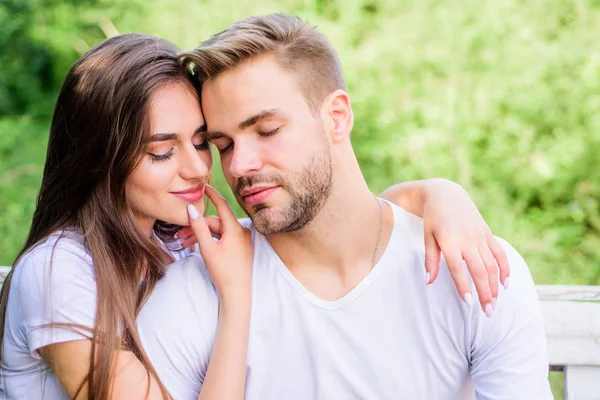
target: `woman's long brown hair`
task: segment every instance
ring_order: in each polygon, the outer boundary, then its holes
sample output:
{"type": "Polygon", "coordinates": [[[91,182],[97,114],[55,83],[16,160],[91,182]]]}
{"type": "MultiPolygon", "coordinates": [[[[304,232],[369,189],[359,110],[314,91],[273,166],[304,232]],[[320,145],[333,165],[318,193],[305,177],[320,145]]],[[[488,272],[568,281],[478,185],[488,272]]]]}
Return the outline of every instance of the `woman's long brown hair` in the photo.
{"type": "MultiPolygon", "coordinates": [[[[157,380],[156,373],[141,345],[134,321],[143,303],[164,271],[165,253],[157,242],[145,236],[137,226],[126,199],[125,183],[145,153],[144,137],[149,133],[149,100],[154,91],[167,83],[182,82],[193,88],[177,58],[178,48],[166,41],[149,35],[125,34],[106,40],[85,54],[69,71],[59,94],[53,116],[41,187],[27,240],[17,259],[51,234],[64,229],[75,228],[83,233],[85,247],[91,255],[96,282],[97,302],[89,375],[81,385],[87,384],[88,398],[103,400],[109,397],[117,349],[132,350],[157,380]]],[[[12,270],[3,285],[0,297],[0,332],[4,333],[8,298],[12,274],[12,270]]],[[[153,230],[162,238],[168,238],[175,228],[157,221],[153,230]]],[[[162,396],[169,397],[161,384],[162,396]]],[[[3,338],[0,338],[0,361],[3,338]]]]}

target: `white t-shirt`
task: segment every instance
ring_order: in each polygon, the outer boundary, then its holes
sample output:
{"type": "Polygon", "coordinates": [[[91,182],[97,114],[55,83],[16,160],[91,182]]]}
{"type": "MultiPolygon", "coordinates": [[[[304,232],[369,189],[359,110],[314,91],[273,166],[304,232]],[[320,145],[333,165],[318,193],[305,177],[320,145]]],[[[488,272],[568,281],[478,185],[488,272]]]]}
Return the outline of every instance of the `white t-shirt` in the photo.
{"type": "MultiPolygon", "coordinates": [[[[312,294],[290,273],[264,236],[253,230],[254,248],[253,293],[247,368],[246,400],[454,399],[473,396],[473,387],[479,399],[551,399],[545,339],[539,303],[531,276],[524,261],[511,246],[503,242],[511,267],[511,287],[506,292],[501,288],[493,318],[486,317],[477,302],[470,308],[460,298],[446,266],[442,264],[438,279],[428,287],[424,286],[423,220],[392,204],[395,220],[391,239],[379,262],[351,292],[336,301],[325,301],[312,294]]],[[[137,319],[143,344],[162,381],[175,400],[196,399],[201,389],[214,339],[218,314],[218,298],[201,258],[193,255],[172,265],[159,283],[137,319]]]]}
{"type": "MultiPolygon", "coordinates": [[[[53,372],[41,357],[38,350],[47,345],[51,344],[91,338],[91,332],[83,329],[75,330],[58,327],[44,327],[43,324],[58,323],[78,324],[93,329],[96,309],[96,285],[91,257],[83,244],[82,236],[74,230],[66,230],[61,238],[60,232],[53,234],[47,239],[33,248],[19,260],[12,278],[9,294],[3,345],[3,357],[0,369],[0,399],[69,399],[53,372]]],[[[184,257],[176,252],[171,252],[176,260],[184,257]]]]}

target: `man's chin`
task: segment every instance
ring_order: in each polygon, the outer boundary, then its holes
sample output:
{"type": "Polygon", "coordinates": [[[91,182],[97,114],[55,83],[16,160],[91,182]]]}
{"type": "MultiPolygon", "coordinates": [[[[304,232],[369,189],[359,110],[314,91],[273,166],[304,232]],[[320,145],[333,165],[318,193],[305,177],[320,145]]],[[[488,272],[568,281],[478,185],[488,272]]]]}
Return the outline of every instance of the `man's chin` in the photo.
{"type": "Polygon", "coordinates": [[[256,216],[268,214],[269,215],[276,214],[279,209],[280,211],[281,206],[270,201],[263,202],[251,205],[244,203],[239,203],[248,216],[252,219],[256,216]]]}
{"type": "Polygon", "coordinates": [[[280,215],[271,207],[265,207],[257,211],[256,210],[251,214],[249,215],[255,227],[258,232],[264,235],[268,235],[276,233],[282,231],[284,227],[281,225],[284,225],[280,215]]]}

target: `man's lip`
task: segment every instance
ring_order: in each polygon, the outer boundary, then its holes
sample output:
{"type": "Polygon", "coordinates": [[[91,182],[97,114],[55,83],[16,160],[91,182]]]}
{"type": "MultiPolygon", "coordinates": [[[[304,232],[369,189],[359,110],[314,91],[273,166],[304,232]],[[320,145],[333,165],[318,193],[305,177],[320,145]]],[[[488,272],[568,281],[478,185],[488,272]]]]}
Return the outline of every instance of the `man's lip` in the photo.
{"type": "Polygon", "coordinates": [[[200,184],[182,191],[172,192],[170,193],[175,194],[183,194],[194,193],[203,189],[204,188],[204,184],[200,184]]]}
{"type": "Polygon", "coordinates": [[[261,188],[262,190],[255,191],[251,194],[249,190],[249,194],[243,197],[243,202],[248,205],[252,206],[261,203],[265,202],[271,195],[273,193],[278,190],[281,186],[273,186],[271,187],[261,188]]]}
{"type": "Polygon", "coordinates": [[[240,194],[242,197],[246,197],[250,195],[258,193],[262,191],[274,188],[275,188],[279,185],[275,185],[273,186],[269,186],[253,187],[244,189],[240,194]]]}

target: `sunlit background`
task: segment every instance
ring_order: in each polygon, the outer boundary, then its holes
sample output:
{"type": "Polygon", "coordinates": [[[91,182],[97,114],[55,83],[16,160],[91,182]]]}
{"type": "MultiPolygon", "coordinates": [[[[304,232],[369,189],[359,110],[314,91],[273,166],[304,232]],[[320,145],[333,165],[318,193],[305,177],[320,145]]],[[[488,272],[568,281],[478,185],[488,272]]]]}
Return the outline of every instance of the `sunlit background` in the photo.
{"type": "MultiPolygon", "coordinates": [[[[188,50],[234,21],[249,15],[280,11],[296,13],[317,25],[333,41],[341,56],[356,118],[352,141],[365,175],[374,193],[400,181],[444,176],[465,186],[495,233],[511,242],[526,259],[537,283],[568,284],[600,284],[600,48],[600,1],[585,0],[319,0],[234,0],[72,1],[6,0],[0,3],[0,265],[10,265],[23,242],[29,226],[43,166],[50,118],[57,91],[70,65],[86,50],[108,37],[125,32],[148,32],[168,39],[188,50]]],[[[216,165],[215,178],[221,191],[230,194],[216,165]]]]}

